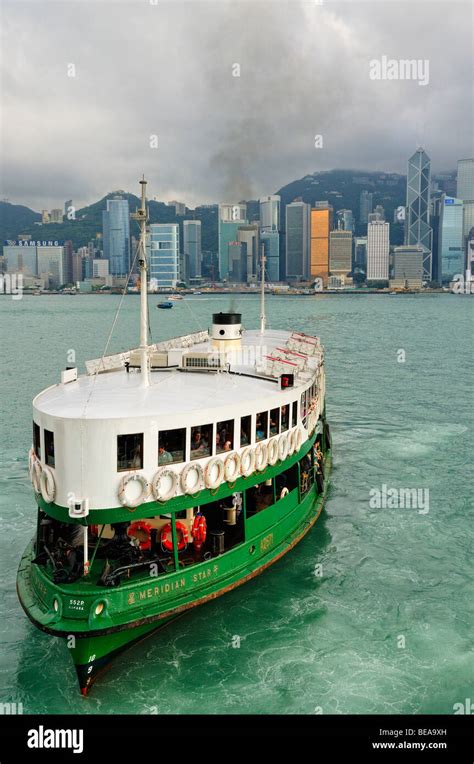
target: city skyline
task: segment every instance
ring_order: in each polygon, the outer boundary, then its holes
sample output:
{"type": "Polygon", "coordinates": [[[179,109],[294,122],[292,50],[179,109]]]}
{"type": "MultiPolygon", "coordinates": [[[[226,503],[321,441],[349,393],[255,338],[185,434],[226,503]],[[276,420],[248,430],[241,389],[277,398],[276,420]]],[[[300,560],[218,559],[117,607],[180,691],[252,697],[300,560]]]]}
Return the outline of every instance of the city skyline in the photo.
{"type": "Polygon", "coordinates": [[[107,186],[133,188],[138,172],[145,171],[156,196],[161,200],[185,199],[189,206],[230,199],[257,199],[280,188],[286,179],[337,166],[380,169],[404,174],[406,158],[418,143],[428,147],[435,172],[454,167],[458,158],[473,156],[469,119],[460,119],[470,98],[472,78],[463,63],[470,46],[470,4],[454,3],[447,14],[443,3],[411,3],[409,25],[402,5],[392,4],[306,3],[274,4],[269,15],[264,4],[230,3],[115,3],[112,29],[109,3],[51,5],[55,24],[50,24],[44,5],[7,3],[1,95],[5,111],[2,196],[35,209],[53,209],[72,196],[78,206],[109,191],[103,184],[109,168],[113,168],[107,186]],[[429,61],[429,80],[409,81],[381,72],[379,80],[371,75],[371,62],[384,59],[429,61]],[[456,141],[446,140],[456,117],[456,141]],[[260,22],[265,23],[266,35],[262,41],[260,22]]]}

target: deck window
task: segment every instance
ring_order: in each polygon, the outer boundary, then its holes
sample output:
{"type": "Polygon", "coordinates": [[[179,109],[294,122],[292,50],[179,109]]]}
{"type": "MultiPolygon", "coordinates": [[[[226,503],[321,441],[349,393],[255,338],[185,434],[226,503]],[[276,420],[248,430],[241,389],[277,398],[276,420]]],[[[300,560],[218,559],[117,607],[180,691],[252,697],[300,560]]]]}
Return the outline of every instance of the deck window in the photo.
{"type": "Polygon", "coordinates": [[[234,419],[217,423],[215,440],[216,440],[216,453],[218,454],[227,451],[231,451],[234,446],[234,419]]]}
{"type": "Polygon", "coordinates": [[[196,426],[191,428],[191,460],[199,459],[211,455],[212,434],[213,428],[213,424],[205,424],[207,425],[196,426]]]}
{"type": "Polygon", "coordinates": [[[183,428],[164,431],[160,431],[158,441],[158,466],[162,466],[173,463],[184,462],[185,460],[186,429],[183,428]]]}
{"type": "Polygon", "coordinates": [[[55,454],[54,437],[54,433],[50,431],[45,429],[44,431],[45,447],[45,458],[47,466],[55,467],[55,454]]]}
{"type": "Polygon", "coordinates": [[[241,417],[240,428],[240,443],[241,447],[249,445],[251,441],[251,415],[241,417]]]}
{"type": "Polygon", "coordinates": [[[260,413],[256,415],[256,441],[260,441],[266,439],[268,436],[268,412],[266,411],[260,413]]]}
{"type": "Polygon", "coordinates": [[[138,434],[117,435],[117,471],[124,471],[143,468],[143,433],[136,433],[138,434]]]}
{"type": "Polygon", "coordinates": [[[35,422],[33,422],[33,445],[34,451],[39,460],[41,458],[41,444],[40,429],[39,425],[35,422]]]}
{"type": "Polygon", "coordinates": [[[280,412],[279,407],[270,411],[270,436],[273,436],[279,434],[279,424],[280,412]]]}
{"type": "Polygon", "coordinates": [[[292,427],[296,426],[298,422],[298,417],[297,410],[298,404],[295,400],[292,404],[292,427]]]}
{"type": "Polygon", "coordinates": [[[281,432],[287,431],[289,428],[289,420],[290,410],[288,405],[283,405],[281,408],[281,415],[280,426],[281,432]]]}

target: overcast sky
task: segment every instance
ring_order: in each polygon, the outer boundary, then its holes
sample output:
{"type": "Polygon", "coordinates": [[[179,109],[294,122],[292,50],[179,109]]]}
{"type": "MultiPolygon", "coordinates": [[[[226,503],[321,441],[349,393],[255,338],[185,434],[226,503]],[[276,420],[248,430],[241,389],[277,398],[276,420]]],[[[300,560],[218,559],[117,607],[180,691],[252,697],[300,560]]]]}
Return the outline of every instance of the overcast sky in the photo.
{"type": "Polygon", "coordinates": [[[137,179],[144,172],[149,181],[149,196],[165,201],[175,199],[194,204],[258,197],[306,174],[331,168],[356,168],[405,172],[407,158],[420,143],[431,156],[434,171],[454,168],[458,158],[473,156],[472,81],[472,3],[453,0],[411,0],[407,2],[313,1],[179,0],[79,0],[3,1],[2,106],[2,197],[37,209],[59,207],[70,197],[78,207],[119,188],[138,193],[137,179]],[[369,79],[370,60],[383,58],[429,60],[429,82],[369,79]],[[315,135],[322,135],[323,148],[315,148],[315,135]],[[150,147],[150,136],[157,135],[158,148],[150,147]]]}

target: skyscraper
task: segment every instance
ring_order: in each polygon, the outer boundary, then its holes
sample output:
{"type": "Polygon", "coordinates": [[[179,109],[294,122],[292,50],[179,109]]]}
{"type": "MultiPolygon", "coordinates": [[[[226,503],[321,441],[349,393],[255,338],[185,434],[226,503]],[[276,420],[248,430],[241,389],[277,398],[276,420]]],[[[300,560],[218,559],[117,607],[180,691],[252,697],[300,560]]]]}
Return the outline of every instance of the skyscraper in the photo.
{"type": "Polygon", "coordinates": [[[246,204],[242,203],[234,204],[226,204],[219,204],[219,226],[218,230],[219,242],[219,271],[221,280],[229,278],[230,269],[229,265],[229,248],[230,244],[237,241],[238,237],[238,229],[240,225],[246,225],[248,222],[246,218],[246,204]]]}
{"type": "Polygon", "coordinates": [[[359,222],[365,224],[368,222],[368,216],[372,211],[373,198],[373,194],[367,190],[363,190],[360,195],[360,201],[359,222]]]}
{"type": "Polygon", "coordinates": [[[430,281],[432,277],[432,230],[430,226],[430,191],[431,181],[430,158],[420,146],[408,161],[406,206],[407,210],[406,235],[406,244],[411,245],[417,244],[422,246],[424,250],[423,265],[423,279],[430,281]]]}
{"type": "Polygon", "coordinates": [[[276,230],[264,230],[266,231],[261,231],[260,238],[264,249],[266,277],[269,282],[278,282],[280,278],[280,267],[279,232],[276,230]]]}
{"type": "Polygon", "coordinates": [[[333,207],[326,202],[315,202],[315,206],[311,210],[310,269],[310,276],[313,278],[321,278],[326,286],[329,273],[329,234],[333,227],[333,207]]]}
{"type": "Polygon", "coordinates": [[[240,225],[237,234],[237,239],[241,247],[241,257],[243,261],[242,270],[242,278],[248,282],[255,282],[258,276],[259,244],[259,227],[258,222],[246,225],[240,225]]]}
{"type": "Polygon", "coordinates": [[[337,229],[342,230],[354,232],[354,219],[353,215],[352,210],[348,209],[341,209],[336,213],[337,221],[337,229]]]}
{"type": "Polygon", "coordinates": [[[474,224],[474,159],[463,159],[458,161],[457,186],[457,198],[463,201],[463,233],[464,241],[467,242],[467,238],[470,231],[474,224]]]}
{"type": "Polygon", "coordinates": [[[260,198],[259,202],[260,206],[260,223],[262,232],[265,231],[280,231],[280,204],[281,198],[277,195],[272,196],[267,196],[260,198]]]}
{"type": "Polygon", "coordinates": [[[201,248],[201,220],[187,220],[183,222],[183,252],[188,264],[188,274],[190,279],[201,278],[201,263],[202,259],[201,248]]]}
{"type": "Polygon", "coordinates": [[[394,248],[393,261],[393,279],[390,280],[391,287],[420,289],[422,285],[423,267],[423,257],[424,251],[422,245],[403,245],[394,248]]]}
{"type": "Polygon", "coordinates": [[[442,283],[449,283],[456,274],[464,275],[465,261],[463,231],[463,201],[444,194],[442,201],[440,210],[438,244],[439,250],[440,273],[439,277],[442,283]]]}
{"type": "Polygon", "coordinates": [[[130,266],[130,227],[129,204],[127,199],[117,197],[112,199],[107,200],[107,208],[102,213],[103,233],[104,257],[109,260],[109,271],[111,275],[124,276],[128,274],[130,266]]]}
{"type": "Polygon", "coordinates": [[[375,221],[368,224],[367,243],[367,281],[388,281],[389,273],[389,253],[390,249],[389,240],[389,222],[375,221]]]}
{"type": "Polygon", "coordinates": [[[302,201],[295,201],[286,206],[286,277],[288,280],[303,281],[308,279],[309,275],[309,268],[310,260],[309,256],[310,246],[310,205],[302,201]]]}
{"type": "Polygon", "coordinates": [[[177,284],[179,272],[179,224],[151,224],[149,227],[149,233],[147,238],[149,270],[149,277],[151,286],[162,288],[175,288],[177,284]]]}
{"type": "Polygon", "coordinates": [[[331,275],[341,275],[345,277],[352,271],[352,232],[349,230],[336,230],[330,232],[330,259],[329,268],[331,275]]]}

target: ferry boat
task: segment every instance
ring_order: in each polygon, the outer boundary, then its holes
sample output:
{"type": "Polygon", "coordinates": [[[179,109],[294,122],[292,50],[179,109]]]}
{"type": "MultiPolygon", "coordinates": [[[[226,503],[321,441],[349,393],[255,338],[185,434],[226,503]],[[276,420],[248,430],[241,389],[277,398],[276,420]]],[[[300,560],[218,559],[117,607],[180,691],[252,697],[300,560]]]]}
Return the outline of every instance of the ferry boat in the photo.
{"type": "Polygon", "coordinates": [[[162,302],[157,304],[157,308],[162,309],[169,309],[173,308],[173,303],[169,301],[165,301],[167,302],[162,302]]]}
{"type": "Polygon", "coordinates": [[[311,528],[321,512],[326,497],[331,459],[330,435],[325,413],[324,351],[318,338],[298,332],[270,330],[266,327],[263,256],[260,327],[244,331],[241,314],[232,311],[213,314],[211,329],[148,345],[146,234],[146,180],[141,180],[141,207],[131,216],[140,224],[140,347],[87,362],[85,375],[71,367],[61,372],[60,380],[36,396],[33,402],[33,444],[29,453],[29,473],[37,506],[36,531],[21,559],[17,577],[18,598],[33,624],[48,635],[64,638],[76,669],[81,694],[86,695],[100,671],[126,647],[151,634],[190,609],[222,595],[252,579],[289,552],[311,528]]]}

